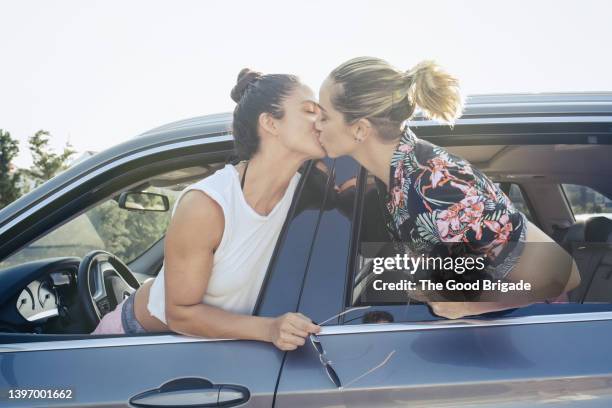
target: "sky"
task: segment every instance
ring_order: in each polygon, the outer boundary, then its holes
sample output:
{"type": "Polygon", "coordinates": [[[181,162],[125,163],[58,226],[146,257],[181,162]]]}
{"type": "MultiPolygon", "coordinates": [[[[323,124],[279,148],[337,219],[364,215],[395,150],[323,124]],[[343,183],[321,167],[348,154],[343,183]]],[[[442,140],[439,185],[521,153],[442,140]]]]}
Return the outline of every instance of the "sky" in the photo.
{"type": "Polygon", "coordinates": [[[206,114],[231,111],[235,105],[229,95],[240,69],[247,67],[266,73],[295,73],[316,92],[331,69],[353,57],[367,55],[383,58],[400,69],[407,70],[423,59],[433,59],[458,78],[465,93],[612,91],[611,1],[480,0],[466,1],[360,1],[318,0],[300,1],[141,1],[89,0],[19,1],[0,0],[0,127],[20,141],[21,153],[15,162],[20,168],[31,165],[26,139],[42,128],[52,133],[51,146],[58,151],[68,142],[78,151],[100,151],[165,123],[206,114]]]}

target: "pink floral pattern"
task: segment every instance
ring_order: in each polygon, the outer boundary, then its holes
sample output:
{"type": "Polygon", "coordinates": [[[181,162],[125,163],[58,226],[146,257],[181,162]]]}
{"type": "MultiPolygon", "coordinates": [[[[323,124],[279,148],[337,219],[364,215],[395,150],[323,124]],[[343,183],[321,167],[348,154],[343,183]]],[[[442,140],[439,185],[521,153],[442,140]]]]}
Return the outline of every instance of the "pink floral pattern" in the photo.
{"type": "MultiPolygon", "coordinates": [[[[391,162],[389,187],[385,192],[385,201],[387,209],[387,227],[397,241],[411,242],[415,250],[422,251],[441,243],[460,243],[474,252],[484,254],[499,268],[493,274],[505,277],[518,257],[523,247],[508,243],[523,243],[526,229],[526,218],[497,186],[481,172],[466,161],[433,144],[419,138],[406,126],[391,162]]],[[[384,184],[379,181],[379,187],[384,189],[384,184]]]]}

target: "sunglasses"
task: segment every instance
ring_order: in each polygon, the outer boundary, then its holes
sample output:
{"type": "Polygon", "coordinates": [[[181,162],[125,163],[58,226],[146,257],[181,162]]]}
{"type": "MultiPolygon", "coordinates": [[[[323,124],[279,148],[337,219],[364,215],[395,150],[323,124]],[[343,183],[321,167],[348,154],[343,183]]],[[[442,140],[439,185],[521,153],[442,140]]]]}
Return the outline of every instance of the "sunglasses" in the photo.
{"type": "Polygon", "coordinates": [[[338,388],[342,388],[342,384],[337,374],[334,369],[331,365],[331,361],[326,357],[325,352],[318,337],[314,334],[310,334],[309,338],[312,344],[318,353],[320,361],[324,368],[329,378],[338,388]]]}
{"type": "MultiPolygon", "coordinates": [[[[357,381],[385,364],[395,352],[395,350],[391,351],[387,357],[379,364],[343,386],[343,385],[337,373],[331,364],[332,362],[327,358],[326,353],[320,341],[319,337],[315,334],[310,334],[309,337],[311,343],[319,355],[319,359],[325,370],[329,378],[339,390],[357,381]]],[[[336,318],[353,311],[366,309],[372,306],[364,306],[362,307],[357,307],[348,309],[343,312],[332,317],[317,325],[320,326],[336,318]]]]}

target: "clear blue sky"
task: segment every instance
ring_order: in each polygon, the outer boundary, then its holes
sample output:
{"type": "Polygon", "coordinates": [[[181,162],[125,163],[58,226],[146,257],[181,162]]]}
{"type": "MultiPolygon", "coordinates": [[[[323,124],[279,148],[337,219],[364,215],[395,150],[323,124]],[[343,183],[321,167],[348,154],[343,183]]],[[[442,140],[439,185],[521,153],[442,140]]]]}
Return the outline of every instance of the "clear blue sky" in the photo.
{"type": "Polygon", "coordinates": [[[0,1],[0,126],[21,141],[22,153],[16,163],[20,166],[30,165],[26,139],[40,128],[52,132],[54,148],[61,148],[68,139],[77,150],[102,150],[158,125],[183,118],[234,109],[229,93],[239,70],[246,66],[268,73],[277,72],[295,73],[316,90],[330,70],[345,60],[364,54],[383,58],[405,70],[423,59],[434,59],[460,78],[465,93],[589,91],[612,91],[612,58],[610,54],[612,2],[608,1],[363,1],[113,1],[0,1]]]}

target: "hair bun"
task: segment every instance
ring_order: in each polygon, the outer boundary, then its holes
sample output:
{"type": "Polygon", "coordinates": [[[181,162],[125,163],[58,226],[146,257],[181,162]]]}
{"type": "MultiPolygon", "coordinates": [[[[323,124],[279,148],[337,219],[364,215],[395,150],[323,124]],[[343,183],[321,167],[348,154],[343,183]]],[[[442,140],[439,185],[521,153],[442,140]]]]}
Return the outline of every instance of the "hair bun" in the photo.
{"type": "Polygon", "coordinates": [[[230,95],[233,100],[238,103],[245,92],[248,86],[254,83],[264,75],[260,72],[254,71],[248,68],[243,68],[238,75],[236,84],[233,88],[230,95]]]}

